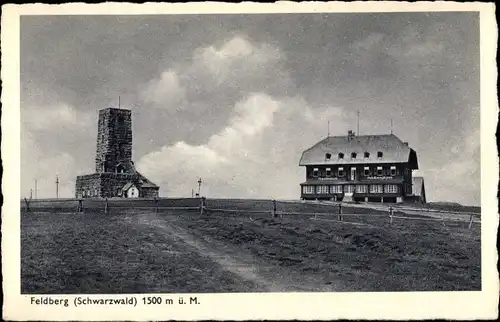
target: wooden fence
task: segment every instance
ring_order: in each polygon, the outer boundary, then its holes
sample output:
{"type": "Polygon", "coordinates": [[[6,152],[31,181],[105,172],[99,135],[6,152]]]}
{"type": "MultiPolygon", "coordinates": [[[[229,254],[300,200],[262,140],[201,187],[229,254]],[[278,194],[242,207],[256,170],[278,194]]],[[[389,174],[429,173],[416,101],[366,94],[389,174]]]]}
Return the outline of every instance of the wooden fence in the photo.
{"type": "MultiPolygon", "coordinates": [[[[310,216],[314,219],[336,218],[337,222],[354,223],[343,220],[348,216],[359,216],[373,217],[377,216],[386,217],[391,226],[395,220],[411,220],[439,222],[446,227],[446,222],[465,222],[465,219],[445,217],[451,212],[441,211],[432,211],[433,216],[411,216],[403,211],[420,212],[421,209],[389,206],[385,208],[376,206],[372,209],[365,205],[338,203],[309,203],[298,201],[274,200],[238,200],[208,199],[203,198],[185,198],[125,199],[121,198],[103,199],[52,199],[34,200],[24,199],[21,203],[21,209],[27,212],[72,212],[83,213],[87,211],[109,213],[113,211],[122,211],[126,209],[136,210],[141,209],[159,212],[171,210],[180,210],[197,212],[201,215],[207,215],[220,213],[249,214],[268,214],[274,218],[286,216],[310,216]],[[312,208],[317,208],[315,212],[305,211],[312,208]],[[436,219],[436,214],[442,215],[436,219]]],[[[468,228],[471,229],[474,223],[480,223],[480,216],[476,213],[468,213],[468,228]]]]}

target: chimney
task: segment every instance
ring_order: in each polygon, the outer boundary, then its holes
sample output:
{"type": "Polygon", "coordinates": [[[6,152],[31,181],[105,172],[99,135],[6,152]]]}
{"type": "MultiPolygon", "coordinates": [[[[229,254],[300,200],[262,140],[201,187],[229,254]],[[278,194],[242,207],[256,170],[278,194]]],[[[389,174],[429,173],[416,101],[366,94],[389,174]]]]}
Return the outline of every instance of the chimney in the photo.
{"type": "Polygon", "coordinates": [[[405,146],[408,146],[409,145],[408,142],[403,142],[405,146]]]}

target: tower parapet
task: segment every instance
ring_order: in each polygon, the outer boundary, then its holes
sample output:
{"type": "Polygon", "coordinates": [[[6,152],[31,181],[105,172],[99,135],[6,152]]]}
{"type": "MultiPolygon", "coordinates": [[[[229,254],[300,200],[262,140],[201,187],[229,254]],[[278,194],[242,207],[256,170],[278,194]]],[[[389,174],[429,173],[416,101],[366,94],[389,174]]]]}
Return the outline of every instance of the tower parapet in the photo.
{"type": "Polygon", "coordinates": [[[95,168],[97,173],[106,172],[128,173],[133,172],[132,161],[132,119],[130,110],[112,108],[108,108],[99,111],[99,115],[97,139],[96,149],[95,168]]]}

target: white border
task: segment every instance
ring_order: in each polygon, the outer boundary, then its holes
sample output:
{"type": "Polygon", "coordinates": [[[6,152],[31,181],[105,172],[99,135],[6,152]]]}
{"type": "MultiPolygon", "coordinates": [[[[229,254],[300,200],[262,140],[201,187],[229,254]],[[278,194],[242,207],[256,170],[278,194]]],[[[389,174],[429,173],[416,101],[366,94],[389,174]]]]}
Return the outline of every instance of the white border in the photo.
{"type": "MultiPolygon", "coordinates": [[[[496,51],[497,27],[494,14],[494,5],[485,3],[419,2],[415,3],[395,2],[357,2],[303,3],[281,2],[273,4],[243,3],[235,4],[205,2],[182,4],[126,4],[122,3],[45,5],[41,4],[17,5],[4,5],[2,17],[2,76],[3,84],[2,151],[4,171],[3,181],[4,207],[2,211],[2,252],[3,262],[4,320],[179,320],[209,320],[287,319],[316,320],[341,318],[358,319],[495,319],[498,315],[499,282],[496,267],[497,256],[496,237],[498,222],[497,204],[498,162],[495,136],[498,113],[498,103],[496,93],[496,51]],[[405,11],[480,11],[481,79],[481,153],[482,256],[482,292],[418,292],[396,293],[281,293],[199,294],[198,298],[204,303],[195,306],[125,307],[114,306],[106,308],[96,306],[78,307],[55,307],[29,305],[29,296],[20,296],[20,215],[19,210],[20,188],[20,109],[19,82],[20,78],[19,31],[20,15],[71,14],[135,14],[251,13],[332,12],[401,12],[405,11]]],[[[122,298],[110,295],[105,298],[122,298]]],[[[71,300],[76,296],[65,296],[71,300]]]]}

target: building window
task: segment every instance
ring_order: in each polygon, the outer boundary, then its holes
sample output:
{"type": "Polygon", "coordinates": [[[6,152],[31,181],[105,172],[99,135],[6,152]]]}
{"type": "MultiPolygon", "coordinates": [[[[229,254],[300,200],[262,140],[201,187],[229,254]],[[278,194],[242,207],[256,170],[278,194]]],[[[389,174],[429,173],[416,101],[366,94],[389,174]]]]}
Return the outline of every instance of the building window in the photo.
{"type": "Polygon", "coordinates": [[[396,176],[396,166],[391,166],[390,168],[390,172],[391,176],[396,176]]]}
{"type": "Polygon", "coordinates": [[[382,193],[383,191],[383,185],[370,185],[369,187],[370,193],[382,193]]]}
{"type": "Polygon", "coordinates": [[[388,193],[397,193],[398,191],[398,186],[396,185],[385,185],[385,192],[388,193]]]}
{"type": "Polygon", "coordinates": [[[83,190],[83,197],[86,197],[86,190],[83,190]]]}
{"type": "Polygon", "coordinates": [[[365,166],[364,169],[364,174],[365,176],[369,176],[370,174],[370,168],[367,166],[365,166]]]}
{"type": "Polygon", "coordinates": [[[338,175],[339,177],[343,177],[344,175],[344,171],[343,167],[339,167],[338,170],[338,175]]]}
{"type": "Polygon", "coordinates": [[[382,158],[383,156],[383,152],[379,151],[378,150],[377,156],[378,158],[382,158]]]}
{"type": "Polygon", "coordinates": [[[98,190],[96,187],[94,190],[94,195],[97,196],[98,196],[98,190]]]}
{"type": "Polygon", "coordinates": [[[319,173],[319,169],[317,168],[313,168],[313,171],[312,176],[314,177],[318,177],[319,173]]]}
{"type": "Polygon", "coordinates": [[[370,154],[369,152],[364,152],[364,158],[369,158],[370,154]]]}
{"type": "Polygon", "coordinates": [[[368,191],[368,186],[366,185],[356,185],[356,193],[367,193],[368,191]]]}
{"type": "Polygon", "coordinates": [[[377,176],[382,176],[383,174],[383,170],[382,166],[378,166],[377,169],[377,176]]]}
{"type": "Polygon", "coordinates": [[[339,159],[343,159],[344,157],[344,153],[339,153],[338,156],[339,159]]]}
{"type": "Polygon", "coordinates": [[[317,193],[320,194],[328,194],[328,186],[326,185],[319,185],[321,186],[317,186],[317,193]]]}
{"type": "Polygon", "coordinates": [[[325,159],[328,160],[332,159],[331,158],[331,154],[330,153],[326,153],[325,155],[325,159]]]}
{"type": "Polygon", "coordinates": [[[307,186],[303,186],[302,189],[304,194],[314,194],[315,192],[315,186],[309,185],[305,185],[307,186]]]}
{"type": "Polygon", "coordinates": [[[331,177],[331,168],[326,168],[326,177],[331,177]]]}
{"type": "Polygon", "coordinates": [[[346,193],[354,193],[355,189],[355,186],[353,185],[345,185],[345,189],[344,189],[346,193]]]}
{"type": "Polygon", "coordinates": [[[330,193],[341,193],[343,192],[342,185],[331,185],[330,188],[330,193]]]}
{"type": "Polygon", "coordinates": [[[353,152],[351,154],[351,158],[354,159],[356,159],[357,155],[357,153],[353,152]]]}

